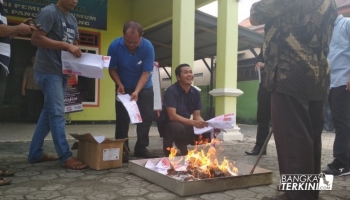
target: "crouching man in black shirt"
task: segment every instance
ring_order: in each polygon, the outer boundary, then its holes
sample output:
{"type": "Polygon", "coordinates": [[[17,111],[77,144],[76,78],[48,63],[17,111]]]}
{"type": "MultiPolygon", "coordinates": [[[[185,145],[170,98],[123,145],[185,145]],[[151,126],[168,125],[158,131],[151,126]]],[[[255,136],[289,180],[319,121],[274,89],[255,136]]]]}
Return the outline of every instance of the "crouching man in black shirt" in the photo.
{"type": "Polygon", "coordinates": [[[162,109],[157,125],[158,125],[158,130],[163,140],[163,150],[166,156],[168,157],[170,153],[170,148],[173,147],[174,141],[176,146],[180,151],[182,155],[187,155],[188,151],[187,146],[189,144],[194,144],[194,132],[193,127],[200,128],[206,127],[207,123],[201,118],[200,112],[202,105],[199,91],[192,86],[191,87],[194,77],[191,67],[187,64],[181,64],[176,68],[175,73],[177,80],[177,82],[167,88],[164,94],[162,109]],[[189,118],[193,115],[193,119],[189,118]]]}

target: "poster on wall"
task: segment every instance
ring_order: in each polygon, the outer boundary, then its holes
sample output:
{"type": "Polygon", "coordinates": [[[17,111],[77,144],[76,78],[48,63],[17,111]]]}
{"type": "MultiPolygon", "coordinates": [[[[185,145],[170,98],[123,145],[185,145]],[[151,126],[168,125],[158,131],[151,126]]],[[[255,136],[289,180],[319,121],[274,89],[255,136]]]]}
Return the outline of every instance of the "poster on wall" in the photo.
{"type": "Polygon", "coordinates": [[[152,75],[152,79],[154,95],[154,110],[157,111],[162,110],[161,90],[160,81],[159,66],[158,62],[154,62],[154,65],[152,75]]]}
{"type": "MultiPolygon", "coordinates": [[[[78,26],[92,28],[102,30],[107,30],[107,0],[80,0],[75,8],[71,13],[77,18],[78,26]]],[[[35,19],[38,12],[44,7],[52,3],[56,4],[58,0],[6,0],[3,4],[4,9],[8,16],[13,16],[27,18],[31,18],[35,19]]]]}
{"type": "Polygon", "coordinates": [[[68,83],[64,101],[65,103],[65,113],[69,113],[82,111],[83,109],[80,93],[77,87],[78,81],[78,76],[76,75],[69,75],[68,83]]]}

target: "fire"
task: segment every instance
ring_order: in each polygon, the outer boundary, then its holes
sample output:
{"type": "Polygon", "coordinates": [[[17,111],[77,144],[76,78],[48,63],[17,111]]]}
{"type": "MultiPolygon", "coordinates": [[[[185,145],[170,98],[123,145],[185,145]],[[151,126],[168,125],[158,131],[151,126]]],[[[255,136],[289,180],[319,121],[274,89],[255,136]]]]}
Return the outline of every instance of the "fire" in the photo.
{"type": "MultiPolygon", "coordinates": [[[[197,179],[210,178],[218,177],[233,176],[237,176],[238,170],[234,165],[234,163],[232,163],[225,158],[220,165],[217,156],[217,151],[215,147],[221,142],[214,138],[211,143],[207,144],[202,150],[198,150],[197,144],[194,150],[189,150],[187,155],[185,156],[184,160],[187,165],[186,171],[193,176],[193,178],[197,179]],[[209,149],[206,151],[203,149],[209,149]]],[[[171,148],[170,151],[169,160],[173,167],[178,166],[182,159],[175,161],[177,150],[176,148],[171,148]]]]}

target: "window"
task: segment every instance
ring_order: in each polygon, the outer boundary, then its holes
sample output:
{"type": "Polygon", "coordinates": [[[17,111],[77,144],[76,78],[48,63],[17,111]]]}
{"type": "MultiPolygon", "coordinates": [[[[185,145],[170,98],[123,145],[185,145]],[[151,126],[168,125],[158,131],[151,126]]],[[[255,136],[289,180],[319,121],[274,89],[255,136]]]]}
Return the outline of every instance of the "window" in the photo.
{"type": "Polygon", "coordinates": [[[193,75],[195,76],[193,77],[203,77],[203,73],[197,73],[193,75]]]}
{"type": "MultiPolygon", "coordinates": [[[[84,106],[95,106],[99,105],[98,99],[99,91],[99,80],[97,79],[78,76],[78,88],[81,94],[81,99],[83,103],[84,106]]],[[[87,53],[98,54],[100,50],[96,47],[90,47],[80,46],[82,52],[87,53]]]]}

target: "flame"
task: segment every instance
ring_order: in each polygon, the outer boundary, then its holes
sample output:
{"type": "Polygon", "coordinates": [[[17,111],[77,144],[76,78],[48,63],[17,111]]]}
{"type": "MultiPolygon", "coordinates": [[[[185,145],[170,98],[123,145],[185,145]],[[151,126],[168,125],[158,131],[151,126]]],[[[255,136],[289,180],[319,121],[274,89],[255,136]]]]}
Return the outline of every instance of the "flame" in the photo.
{"type": "MultiPolygon", "coordinates": [[[[217,149],[215,148],[221,142],[214,138],[211,143],[207,143],[207,145],[202,149],[198,151],[198,145],[196,145],[194,150],[189,150],[187,155],[185,157],[185,161],[187,164],[187,170],[191,172],[192,175],[196,178],[212,178],[223,174],[227,176],[237,176],[238,170],[233,163],[224,158],[220,165],[217,156],[217,149]],[[206,151],[203,149],[209,149],[206,151]]],[[[176,154],[178,150],[175,148],[169,148],[170,152],[169,159],[170,163],[174,166],[178,165],[180,161],[175,161],[176,154]]],[[[203,140],[196,144],[203,144],[203,140]]]]}

